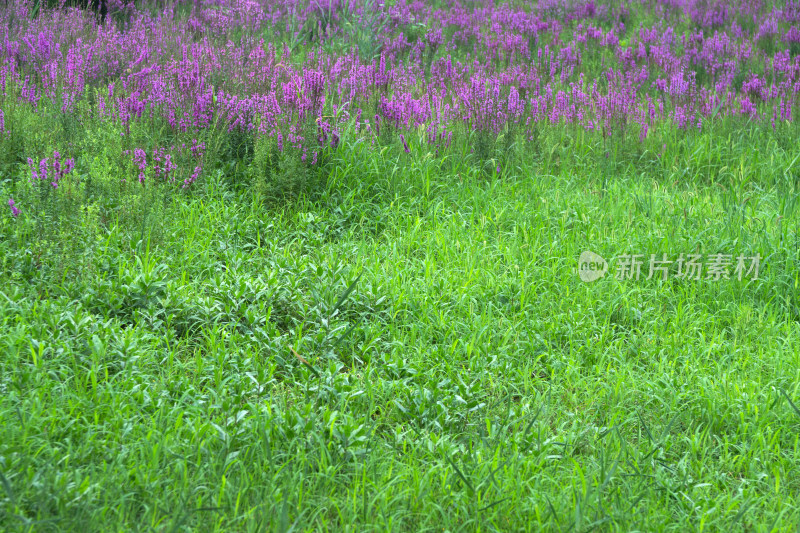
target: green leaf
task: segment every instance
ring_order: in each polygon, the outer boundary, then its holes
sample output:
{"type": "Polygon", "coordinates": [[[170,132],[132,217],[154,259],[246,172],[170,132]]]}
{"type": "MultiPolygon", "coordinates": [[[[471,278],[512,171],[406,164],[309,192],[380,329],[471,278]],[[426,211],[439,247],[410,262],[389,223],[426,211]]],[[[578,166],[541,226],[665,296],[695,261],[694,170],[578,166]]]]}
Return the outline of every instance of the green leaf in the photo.
{"type": "Polygon", "coordinates": [[[350,294],[354,289],[357,283],[360,279],[363,274],[364,273],[360,273],[356,278],[347,288],[343,294],[339,298],[333,308],[331,312],[331,317],[335,313],[350,294]]]}

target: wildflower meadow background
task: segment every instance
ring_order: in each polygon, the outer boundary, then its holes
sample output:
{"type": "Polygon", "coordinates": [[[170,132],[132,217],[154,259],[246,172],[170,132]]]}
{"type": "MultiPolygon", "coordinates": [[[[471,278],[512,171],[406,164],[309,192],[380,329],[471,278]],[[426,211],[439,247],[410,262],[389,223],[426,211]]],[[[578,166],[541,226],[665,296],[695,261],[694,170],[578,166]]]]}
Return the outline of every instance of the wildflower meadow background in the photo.
{"type": "Polygon", "coordinates": [[[800,2],[761,0],[538,0],[136,0],[2,0],[0,15],[0,531],[796,531],[800,525],[800,140],[800,2]],[[762,257],[758,279],[602,279],[586,284],[577,276],[578,256],[588,249],[606,258],[624,254],[730,254],[762,257]]]}

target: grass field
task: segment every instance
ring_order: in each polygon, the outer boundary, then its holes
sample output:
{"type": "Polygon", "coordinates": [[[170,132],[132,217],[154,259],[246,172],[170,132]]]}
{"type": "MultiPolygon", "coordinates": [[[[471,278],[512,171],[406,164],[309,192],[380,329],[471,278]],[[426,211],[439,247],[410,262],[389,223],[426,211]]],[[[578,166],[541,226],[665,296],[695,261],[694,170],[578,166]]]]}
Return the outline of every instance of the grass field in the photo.
{"type": "MultiPolygon", "coordinates": [[[[748,182],[732,174],[715,185],[622,173],[605,180],[596,172],[534,175],[524,169],[492,178],[435,174],[422,159],[404,161],[354,148],[314,194],[282,209],[265,210],[254,195],[236,196],[222,180],[210,181],[204,195],[163,205],[157,230],[144,236],[113,224],[96,242],[80,243],[95,270],[63,276],[64,283],[36,283],[61,265],[45,263],[27,280],[5,278],[1,303],[2,448],[4,528],[180,531],[181,525],[204,530],[576,530],[686,530],[791,531],[797,526],[800,335],[797,319],[797,184],[748,182]],[[601,254],[759,251],[766,259],[757,280],[616,280],[611,275],[587,285],[577,277],[577,257],[587,248],[601,254]]],[[[25,259],[22,242],[3,241],[3,256],[25,259]]]]}
{"type": "MultiPolygon", "coordinates": [[[[602,136],[575,124],[540,124],[528,138],[485,132],[457,135],[451,146],[431,146],[412,128],[372,138],[343,120],[333,148],[312,165],[288,148],[269,175],[273,147],[217,124],[180,136],[152,117],[126,123],[97,117],[97,92],[68,113],[46,98],[34,109],[21,95],[27,90],[11,83],[1,99],[0,198],[17,200],[0,213],[0,531],[643,531],[790,532],[800,529],[800,152],[796,122],[714,114],[703,127],[679,128],[665,118],[656,133],[602,136]],[[208,145],[201,176],[184,189],[154,180],[168,165],[137,181],[137,159],[121,159],[146,139],[152,147],[201,139],[208,145]],[[729,254],[728,279],[648,275],[650,257],[729,254]],[[591,250],[618,268],[620,255],[642,254],[641,276],[616,276],[614,269],[590,284],[579,277],[579,256],[591,250]],[[75,159],[56,187],[29,178],[37,160],[66,145],[75,159]],[[733,271],[739,255],[760,258],[758,273],[733,271]]],[[[189,155],[179,161],[187,179],[195,164],[189,155]]]]}

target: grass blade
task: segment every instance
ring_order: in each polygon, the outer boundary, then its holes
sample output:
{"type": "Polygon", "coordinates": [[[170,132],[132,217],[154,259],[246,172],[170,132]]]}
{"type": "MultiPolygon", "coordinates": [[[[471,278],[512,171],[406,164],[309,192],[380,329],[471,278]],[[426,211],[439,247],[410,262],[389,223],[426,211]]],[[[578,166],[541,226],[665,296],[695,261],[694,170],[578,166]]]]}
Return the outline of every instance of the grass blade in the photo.
{"type": "Polygon", "coordinates": [[[357,283],[360,279],[363,273],[362,271],[350,284],[344,292],[339,298],[336,303],[333,307],[331,312],[331,316],[336,312],[346,299],[352,292],[355,288],[357,283]]]}

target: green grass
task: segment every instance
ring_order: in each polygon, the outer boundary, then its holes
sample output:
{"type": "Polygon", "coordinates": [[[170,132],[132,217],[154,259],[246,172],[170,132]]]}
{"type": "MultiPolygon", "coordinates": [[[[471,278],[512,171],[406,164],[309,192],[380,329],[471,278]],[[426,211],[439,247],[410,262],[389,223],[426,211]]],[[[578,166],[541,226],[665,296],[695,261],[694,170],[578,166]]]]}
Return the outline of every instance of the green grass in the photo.
{"type": "Polygon", "coordinates": [[[352,144],[337,153],[319,182],[290,203],[266,205],[256,192],[212,177],[199,192],[154,203],[147,220],[137,226],[113,215],[76,243],[65,238],[42,245],[33,219],[2,217],[0,318],[0,529],[10,531],[342,531],[796,531],[800,523],[800,410],[799,185],[790,169],[794,153],[703,146],[685,137],[672,165],[643,173],[644,163],[613,167],[590,164],[581,150],[555,164],[550,150],[489,176],[460,161],[445,162],[352,144]],[[611,274],[590,284],[579,281],[576,259],[587,248],[607,258],[626,253],[758,253],[765,258],[757,281],[616,280],[611,274]],[[769,166],[757,158],[772,153],[769,166]]]}
{"type": "MultiPolygon", "coordinates": [[[[18,99],[20,88],[10,84],[2,104],[8,131],[0,144],[0,531],[645,531],[797,531],[800,526],[800,158],[797,125],[718,116],[687,132],[661,123],[641,143],[635,126],[605,138],[574,125],[539,123],[528,142],[511,130],[500,137],[458,125],[453,146],[430,155],[421,133],[405,132],[412,153],[404,153],[396,132],[387,126],[372,146],[341,122],[341,145],[312,167],[268,137],[229,132],[226,123],[176,136],[158,119],[135,120],[124,139],[120,126],[96,117],[96,90],[106,91],[105,81],[87,91],[72,115],[61,112],[58,101],[44,98],[37,112],[18,99]],[[578,256],[587,249],[609,259],[624,254],[760,254],[760,280],[683,281],[643,279],[579,281],[578,256]],[[189,143],[196,137],[209,146],[202,178],[188,192],[150,177],[142,188],[125,149],[189,143]],[[30,185],[26,158],[52,157],[53,149],[77,160],[57,191],[30,185]],[[23,214],[13,220],[5,203],[12,195],[23,214]]],[[[325,41],[329,53],[357,46],[364,59],[372,56],[377,36],[356,24],[345,26],[346,39],[325,41]]],[[[278,26],[263,30],[268,43],[290,42],[289,62],[298,63],[312,50],[310,33],[292,36],[278,26]]],[[[599,48],[581,66],[591,80],[612,57],[599,48]]],[[[649,25],[654,14],[646,3],[630,16],[649,25]]],[[[737,79],[764,68],[753,58],[737,79]]],[[[410,41],[425,37],[421,27],[406,27],[410,41]]]]}

